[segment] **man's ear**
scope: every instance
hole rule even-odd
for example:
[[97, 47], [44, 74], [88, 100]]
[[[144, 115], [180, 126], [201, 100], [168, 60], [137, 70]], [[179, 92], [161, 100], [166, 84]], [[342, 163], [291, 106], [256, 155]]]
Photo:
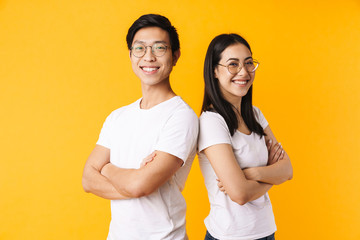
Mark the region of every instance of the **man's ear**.
[[181, 54], [180, 49], [178, 50], [173, 53], [173, 66], [176, 66], [176, 64]]

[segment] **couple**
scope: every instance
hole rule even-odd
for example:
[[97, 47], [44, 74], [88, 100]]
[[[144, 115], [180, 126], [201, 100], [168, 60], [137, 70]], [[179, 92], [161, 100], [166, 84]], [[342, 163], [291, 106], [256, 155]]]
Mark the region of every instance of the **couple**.
[[171, 89], [169, 77], [180, 56], [180, 46], [177, 32], [165, 16], [151, 14], [140, 16], [129, 29], [126, 38], [133, 70], [141, 82], [143, 97], [132, 104], [113, 111], [105, 120], [98, 140], [85, 165], [83, 175], [83, 186], [85, 191], [110, 200], [112, 217], [107, 240], [127, 239], [180, 240], [187, 239], [185, 224], [186, 203], [181, 193], [197, 150], [211, 206], [210, 214], [205, 220], [207, 231], [204, 239], [273, 239], [276, 227], [270, 201], [267, 192], [273, 185], [282, 183], [292, 178], [292, 168], [289, 158], [275, 138], [266, 120], [259, 109], [252, 106], [252, 85], [258, 62], [253, 59], [249, 44], [237, 34], [225, 34], [215, 37], [210, 44], [206, 56], [204, 70], [205, 92], [200, 123], [194, 111]]

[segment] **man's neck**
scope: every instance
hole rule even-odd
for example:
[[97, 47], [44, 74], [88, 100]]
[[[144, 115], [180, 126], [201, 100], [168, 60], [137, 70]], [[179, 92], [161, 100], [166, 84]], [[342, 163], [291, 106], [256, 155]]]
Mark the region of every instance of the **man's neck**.
[[140, 108], [143, 109], [149, 109], [155, 106], [160, 103], [170, 99], [176, 95], [171, 88], [170, 84], [169, 82], [165, 83], [159, 85], [153, 86], [142, 85], [142, 92], [143, 96], [140, 104]]

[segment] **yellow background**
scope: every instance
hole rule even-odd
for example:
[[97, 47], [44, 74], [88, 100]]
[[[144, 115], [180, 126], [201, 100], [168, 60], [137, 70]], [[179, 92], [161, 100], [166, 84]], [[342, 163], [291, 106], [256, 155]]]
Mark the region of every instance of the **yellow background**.
[[[31, 1], [0, 0], [0, 94], [1, 108], [0, 129], [1, 133], [0, 216], [0, 239], [106, 239], [110, 217], [109, 201], [84, 193], [81, 184], [81, 174], [85, 162], [96, 141], [105, 117], [113, 110], [136, 100], [141, 96], [139, 81], [132, 72], [125, 41], [127, 30], [135, 19], [146, 12], [166, 15], [177, 28], [180, 36], [182, 55], [171, 76], [172, 87], [199, 114], [203, 93], [202, 67], [206, 50], [212, 38], [219, 33], [239, 32], [250, 42], [254, 55], [260, 62], [254, 85], [254, 104], [262, 109], [275, 134], [291, 157], [294, 169], [294, 179], [270, 191], [278, 229], [276, 235], [279, 240], [310, 239], [360, 239], [359, 150], [360, 96], [360, 4], [359, 0], [323, 1], [304, 0], [300, 1], [223, 1], [215, 0], [151, 1], [140, 0], [116, 1], [87, 0]], [[184, 194], [188, 204], [187, 227], [190, 239], [203, 239], [205, 231], [203, 220], [210, 209], [202, 177], [196, 160], [191, 171]]]

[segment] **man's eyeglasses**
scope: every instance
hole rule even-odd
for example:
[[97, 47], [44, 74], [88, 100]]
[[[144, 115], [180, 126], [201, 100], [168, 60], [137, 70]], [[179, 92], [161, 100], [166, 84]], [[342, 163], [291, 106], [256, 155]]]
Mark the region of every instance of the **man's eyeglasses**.
[[227, 65], [223, 65], [219, 63], [218, 65], [225, 67], [227, 67], [228, 70], [230, 74], [236, 74], [240, 72], [243, 67], [244, 66], [245, 66], [246, 71], [250, 73], [255, 72], [259, 65], [259, 62], [256, 60], [252, 60], [252, 59], [244, 62], [244, 65], [241, 64], [242, 63], [235, 61], [237, 62], [232, 62]]
[[134, 56], [139, 58], [143, 57], [146, 53], [146, 49], [149, 47], [151, 48], [152, 54], [158, 57], [160, 57], [164, 55], [169, 47], [162, 43], [156, 43], [151, 46], [145, 46], [144, 44], [140, 43], [136, 43], [130, 48], [131, 52]]

